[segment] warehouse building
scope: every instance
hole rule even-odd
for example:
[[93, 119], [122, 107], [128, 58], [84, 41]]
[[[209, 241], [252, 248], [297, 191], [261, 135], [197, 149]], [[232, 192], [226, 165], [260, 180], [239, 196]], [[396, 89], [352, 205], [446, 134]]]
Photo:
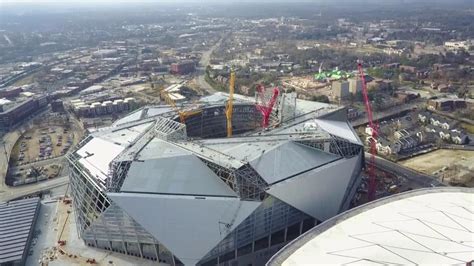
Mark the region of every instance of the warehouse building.
[[40, 199], [37, 197], [27, 199], [12, 201], [5, 203], [0, 203], [0, 266], [16, 266], [25, 265], [26, 258], [32, 241], [32, 237], [40, 206]]

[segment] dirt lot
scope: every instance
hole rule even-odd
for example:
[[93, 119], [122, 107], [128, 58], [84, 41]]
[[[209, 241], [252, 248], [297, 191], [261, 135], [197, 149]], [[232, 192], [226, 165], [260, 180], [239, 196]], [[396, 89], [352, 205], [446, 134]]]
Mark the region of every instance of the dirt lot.
[[[441, 180], [444, 177], [449, 176], [458, 179], [459, 182], [471, 187], [474, 174], [474, 151], [446, 150], [439, 150], [432, 152], [399, 162], [403, 165], [409, 168], [428, 174], [438, 176]], [[444, 182], [448, 182], [450, 180], [443, 180]]]
[[52, 126], [47, 128], [38, 128], [32, 129], [23, 134], [22, 136], [14, 146], [11, 159], [14, 165], [21, 165], [33, 162], [56, 157], [63, 155], [67, 152], [69, 148], [77, 142], [80, 136], [61, 126]]

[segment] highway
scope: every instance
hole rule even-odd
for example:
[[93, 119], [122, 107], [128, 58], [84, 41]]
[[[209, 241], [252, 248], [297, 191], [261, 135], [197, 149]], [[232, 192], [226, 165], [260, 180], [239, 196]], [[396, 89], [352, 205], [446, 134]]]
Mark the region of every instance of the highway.
[[12, 131], [14, 132], [9, 132], [3, 136], [1, 140], [0, 141], [0, 192], [6, 188], [4, 187], [7, 187], [5, 183], [5, 179], [8, 169], [8, 164], [11, 151], [16, 142], [20, 136], [22, 134], [18, 131]]
[[[432, 176], [409, 169], [398, 164], [387, 160], [380, 157], [376, 156], [375, 163], [376, 167], [379, 169], [395, 175], [400, 176], [411, 182], [415, 185], [420, 186], [413, 189], [417, 188], [439, 186], [445, 186], [445, 185]], [[366, 153], [367, 163], [369, 157], [370, 159], [370, 154]]]
[[[405, 111], [411, 110], [416, 107], [423, 103], [418, 102], [414, 102], [412, 103], [406, 104], [402, 106], [397, 106], [384, 111], [374, 113], [374, 121], [382, 120], [385, 118], [397, 115]], [[366, 115], [364, 113], [364, 115], [355, 120], [351, 121], [352, 126], [354, 127], [358, 127], [364, 125], [368, 123], [368, 119]]]
[[60, 177], [37, 183], [15, 187], [4, 186], [0, 192], [0, 202], [4, 202], [12, 200], [18, 198], [30, 195], [38, 192], [47, 190], [65, 185], [69, 183], [69, 179], [67, 175]]
[[207, 92], [211, 93], [215, 92], [214, 88], [206, 82], [205, 77], [205, 70], [206, 68], [209, 64], [211, 55], [216, 48], [220, 46], [222, 39], [221, 39], [213, 46], [207, 51], [203, 53], [200, 61], [197, 70], [198, 77], [196, 78], [196, 82], [198, 86], [202, 89], [206, 90]]

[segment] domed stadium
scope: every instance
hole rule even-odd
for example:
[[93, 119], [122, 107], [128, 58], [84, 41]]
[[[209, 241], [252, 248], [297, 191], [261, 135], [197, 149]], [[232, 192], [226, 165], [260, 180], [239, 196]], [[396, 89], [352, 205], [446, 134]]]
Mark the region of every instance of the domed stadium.
[[68, 155], [74, 211], [80, 237], [90, 246], [148, 259], [171, 265], [263, 265], [276, 252], [288, 243], [320, 223], [348, 209], [361, 181], [360, 173], [364, 163], [363, 144], [347, 120], [346, 109], [332, 105], [296, 99], [295, 94], [282, 94], [271, 114], [269, 127], [262, 128], [262, 116], [252, 98], [236, 95], [233, 111], [232, 125], [233, 137], [226, 138], [226, 94], [218, 93], [202, 98], [200, 103], [187, 107], [194, 111], [184, 121], [180, 120], [179, 114], [168, 106], [152, 106], [144, 107], [115, 122], [112, 126], [98, 129], [89, 135]]

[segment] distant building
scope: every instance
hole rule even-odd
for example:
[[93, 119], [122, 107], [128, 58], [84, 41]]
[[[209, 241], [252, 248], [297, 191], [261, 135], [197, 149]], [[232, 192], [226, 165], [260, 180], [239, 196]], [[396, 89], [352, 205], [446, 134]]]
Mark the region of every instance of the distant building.
[[349, 90], [349, 82], [345, 81], [333, 81], [332, 84], [332, 90], [334, 94], [335, 97], [339, 99], [343, 99], [348, 97], [350, 93]]
[[9, 88], [4, 90], [0, 90], [0, 98], [10, 98], [19, 96], [22, 91], [23, 93], [23, 89], [21, 87], [17, 87], [15, 88]]
[[417, 68], [413, 66], [404, 65], [400, 65], [399, 68], [401, 72], [415, 73], [417, 72]]
[[348, 108], [347, 111], [347, 116], [348, 120], [353, 120], [357, 118], [362, 115], [363, 112], [358, 110], [359, 109], [353, 108]]
[[449, 111], [455, 110], [458, 109], [463, 109], [467, 107], [467, 101], [463, 99], [448, 99], [444, 98], [442, 99], [432, 99], [428, 101], [428, 108], [432, 110]]
[[7, 109], [5, 107], [1, 113], [0, 111], [0, 129], [8, 129], [17, 124], [21, 122], [26, 118], [48, 104], [48, 98], [44, 96], [44, 97], [33, 98], [19, 103]]
[[412, 100], [416, 99], [420, 97], [420, 94], [414, 91], [407, 90], [403, 90], [401, 91], [397, 91], [396, 90], [395, 95], [401, 102], [405, 102], [406, 103]]
[[469, 45], [467, 41], [449, 41], [444, 43], [444, 47], [450, 50], [459, 50], [463, 49], [467, 51], [469, 49]]
[[115, 99], [114, 101], [110, 100], [99, 102], [87, 103], [81, 100], [74, 100], [70, 103], [74, 112], [79, 116], [84, 117], [95, 117], [104, 115], [108, 115], [132, 110], [136, 108], [137, 104], [134, 98], [126, 98], [124, 99]]
[[195, 71], [195, 63], [192, 61], [181, 61], [183, 62], [175, 63], [171, 64], [170, 72], [173, 74], [178, 74], [183, 75], [191, 73]]
[[350, 79], [348, 79], [349, 85], [349, 92], [355, 95], [355, 94], [362, 91], [362, 81], [360, 79], [352, 78]]
[[79, 94], [82, 95], [92, 94], [104, 90], [104, 87], [100, 85], [93, 85], [81, 91]]
[[116, 57], [118, 55], [118, 51], [114, 49], [101, 49], [103, 50], [99, 50], [92, 53], [92, 57], [95, 58], [107, 58]]
[[56, 101], [51, 102], [52, 111], [55, 112], [64, 112], [65, 109], [64, 108], [63, 101], [59, 100], [54, 100]]

